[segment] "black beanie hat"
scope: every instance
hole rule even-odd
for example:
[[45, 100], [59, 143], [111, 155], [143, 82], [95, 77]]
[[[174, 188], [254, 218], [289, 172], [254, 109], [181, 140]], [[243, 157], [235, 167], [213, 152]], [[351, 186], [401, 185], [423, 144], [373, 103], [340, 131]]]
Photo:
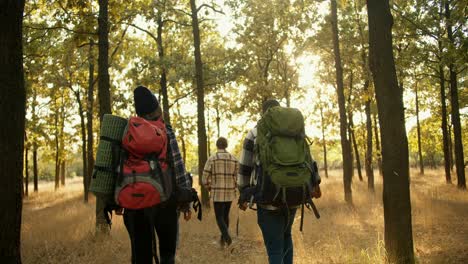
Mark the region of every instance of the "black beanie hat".
[[153, 93], [147, 88], [143, 86], [138, 86], [134, 91], [134, 103], [137, 115], [139, 116], [143, 116], [149, 114], [153, 112], [157, 109], [159, 105], [158, 101]]
[[276, 106], [280, 106], [279, 102], [277, 100], [273, 99], [269, 99], [265, 101], [264, 101], [262, 105], [262, 112], [264, 113], [270, 108]]

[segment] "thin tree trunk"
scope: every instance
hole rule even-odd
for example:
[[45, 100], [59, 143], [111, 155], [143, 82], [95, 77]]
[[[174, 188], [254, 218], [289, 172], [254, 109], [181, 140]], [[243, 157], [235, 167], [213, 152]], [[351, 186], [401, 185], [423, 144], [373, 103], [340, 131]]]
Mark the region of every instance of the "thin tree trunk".
[[351, 70], [350, 75], [350, 84], [349, 88], [348, 107], [349, 111], [348, 114], [349, 122], [348, 126], [349, 134], [352, 145], [354, 152], [356, 164], [356, 168], [358, 173], [358, 177], [360, 181], [363, 181], [362, 173], [361, 168], [361, 162], [357, 144], [354, 131], [353, 113], [351, 103], [351, 97], [353, 89], [353, 73]]
[[[453, 58], [450, 58], [449, 68], [450, 82], [450, 93], [452, 121], [454, 134], [455, 162], [457, 177], [457, 184], [458, 188], [462, 189], [466, 189], [465, 167], [462, 134], [461, 126], [459, 109], [458, 88], [456, 68]], [[450, 4], [448, 0], [446, 0], [445, 5], [446, 26], [447, 30], [447, 35], [451, 45], [454, 45], [454, 39], [452, 26]]]
[[[59, 139], [59, 132], [58, 121], [59, 115], [58, 110], [55, 111], [57, 111], [54, 116], [55, 120], [54, 119], [55, 125], [55, 134], [54, 138], [55, 146], [55, 190], [57, 190], [60, 186], [60, 177], [59, 172], [60, 168], [60, 164]], [[55, 99], [56, 106], [56, 110], [58, 108], [57, 105], [56, 100], [58, 99]]]
[[197, 124], [198, 142], [198, 165], [199, 183], [202, 189], [202, 202], [205, 206], [209, 206], [209, 197], [208, 192], [201, 182], [203, 171], [204, 166], [207, 160], [207, 137], [206, 133], [204, 111], [205, 113], [204, 98], [204, 92], [203, 65], [201, 57], [200, 40], [200, 36], [198, 16], [198, 12], [195, 0], [190, 0], [192, 22], [192, 30], [194, 42], [194, 49], [196, 77], [197, 93], [197, 112], [198, 120]]
[[162, 15], [160, 11], [158, 11], [157, 20], [157, 36], [158, 52], [159, 60], [161, 64], [161, 68], [160, 83], [163, 102], [163, 114], [166, 124], [170, 124], [169, 102], [168, 97], [167, 84], [167, 80], [166, 71], [167, 71], [164, 59], [164, 50], [162, 37], [163, 29], [163, 25]]
[[185, 130], [181, 116], [180, 108], [180, 104], [177, 104], [177, 110], [178, 120], [180, 128], [180, 132], [179, 134], [181, 141], [182, 155], [184, 163], [185, 165], [186, 163], [186, 149], [185, 134]]
[[384, 176], [383, 187], [385, 246], [389, 263], [414, 263], [411, 211], [409, 179], [409, 164], [408, 143], [405, 129], [403, 97], [403, 92], [398, 85], [393, 54], [392, 39], [392, 31], [393, 18], [391, 14], [388, 0], [367, 0], [368, 16], [371, 71], [373, 73], [382, 138], [383, 172]]
[[454, 159], [455, 161], [454, 155], [454, 151], [452, 137], [453, 136], [452, 129], [451, 118], [448, 117], [448, 123], [451, 123], [447, 125], [448, 129], [448, 137], [449, 151], [450, 165], [450, 169], [452, 173], [454, 169]]
[[82, 159], [83, 171], [82, 169], [83, 183], [85, 192], [87, 188], [86, 183], [86, 177], [88, 172], [88, 168], [87, 149], [86, 127], [85, 120], [85, 115], [79, 90], [75, 93], [76, 100], [77, 100], [80, 119], [81, 132], [82, 146]]
[[64, 160], [62, 160], [60, 166], [60, 171], [61, 185], [64, 186], [65, 186], [66, 170], [66, 161]]
[[325, 177], [328, 178], [328, 173], [327, 154], [327, 149], [326, 144], [325, 129], [324, 120], [323, 109], [321, 105], [319, 109], [320, 110], [321, 122], [322, 141], [323, 149], [324, 161], [324, 165]]
[[23, 166], [23, 157], [25, 122], [26, 92], [24, 80], [23, 63], [22, 30], [23, 13], [25, 0], [7, 0], [0, 2], [0, 24], [2, 28], [0, 32], [0, 118], [1, 125], [0, 130], [0, 192], [1, 196], [0, 203], [2, 210], [0, 214], [0, 255], [2, 264], [21, 264], [21, 230], [22, 214]]
[[94, 163], [94, 151], [93, 122], [94, 100], [94, 56], [93, 50], [94, 42], [92, 38], [90, 40], [89, 56], [88, 60], [89, 66], [89, 71], [87, 97], [87, 109], [86, 113], [87, 125], [87, 165], [88, 165], [86, 174], [84, 177], [84, 202], [87, 203], [89, 199], [89, 187], [93, 171]]
[[419, 117], [419, 105], [418, 88], [418, 84], [416, 81], [415, 88], [415, 97], [416, 111], [417, 131], [418, 151], [419, 158], [420, 172], [421, 175], [424, 175], [424, 163], [422, 153], [421, 134], [420, 120]]
[[34, 188], [34, 192], [38, 192], [38, 159], [37, 155], [38, 151], [37, 143], [35, 142], [33, 142], [33, 174]]
[[344, 185], [345, 201], [350, 204], [352, 203], [352, 192], [351, 188], [353, 167], [352, 167], [351, 146], [347, 134], [347, 127], [348, 129], [346, 114], [343, 79], [343, 71], [341, 63], [341, 57], [339, 43], [338, 21], [337, 14], [337, 5], [336, 0], [331, 0], [331, 19], [333, 38], [333, 46], [335, 62], [336, 73], [337, 91], [339, 108], [340, 118], [340, 131], [342, 151], [343, 167], [343, 179]]
[[366, 97], [365, 103], [366, 125], [366, 143], [365, 166], [366, 174], [368, 181], [368, 190], [374, 193], [374, 175], [372, 161], [373, 151], [372, 128], [371, 105], [371, 101], [372, 95], [369, 90], [370, 82], [370, 72], [368, 66], [368, 56], [366, 51], [365, 42], [366, 41], [364, 36], [363, 29], [358, 9], [356, 3], [354, 3], [354, 8], [356, 19], [356, 23], [358, 27], [359, 34], [361, 42], [361, 64], [362, 70], [364, 74], [364, 83], [363, 90]]
[[445, 83], [445, 79], [444, 68], [442, 60], [442, 55], [443, 49], [441, 40], [438, 41], [440, 59], [439, 64], [439, 73], [438, 71], [439, 79], [440, 90], [441, 110], [441, 124], [443, 145], [444, 159], [445, 176], [447, 185], [452, 183], [451, 176], [451, 170], [450, 165], [451, 161], [450, 154], [449, 142], [449, 137], [447, 125], [447, 111], [446, 100]]
[[380, 140], [379, 130], [376, 113], [373, 113], [374, 124], [375, 142], [376, 147], [377, 163], [379, 171], [380, 176], [383, 176], [382, 163], [382, 156]]
[[220, 122], [221, 116], [220, 118], [219, 104], [216, 108], [216, 118], [217, 134], [217, 138], [221, 137], [220, 136]]
[[25, 163], [25, 167], [24, 172], [25, 170], [24, 187], [24, 196], [27, 197], [29, 193], [28, 186], [29, 188], [29, 158], [28, 160], [29, 152], [29, 146], [26, 146], [25, 149], [25, 157], [24, 155]]

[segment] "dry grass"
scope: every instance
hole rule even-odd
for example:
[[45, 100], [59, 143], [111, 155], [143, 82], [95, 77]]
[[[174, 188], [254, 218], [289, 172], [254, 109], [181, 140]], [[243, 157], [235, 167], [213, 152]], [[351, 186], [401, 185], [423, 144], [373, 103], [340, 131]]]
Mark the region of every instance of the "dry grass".
[[[82, 191], [80, 179], [76, 179], [68, 183], [67, 187], [57, 192], [50, 186], [40, 185], [40, 194], [35, 194], [25, 199], [22, 235], [22, 250], [24, 263], [129, 263], [130, 255], [129, 240], [121, 218], [115, 218], [110, 237], [105, 239], [94, 236], [94, 200], [87, 204], [82, 203]], [[367, 183], [356, 181], [353, 185], [354, 207], [347, 206], [343, 200], [343, 189], [339, 171], [333, 171], [330, 178], [323, 180], [322, 189], [324, 196], [316, 202], [322, 217], [318, 221], [308, 211], [304, 220], [304, 233], [299, 233], [299, 220], [297, 216], [293, 229], [293, 237], [295, 245], [295, 263], [384, 263], [385, 251], [383, 243], [383, 211], [381, 197], [381, 179], [376, 173], [376, 194], [367, 193]], [[428, 171], [424, 177], [413, 173], [412, 180], [412, 193], [413, 227], [416, 254], [418, 263], [468, 263], [468, 223], [468, 193], [457, 190], [456, 185], [445, 185], [442, 171]], [[196, 220], [181, 223], [181, 239], [177, 257], [178, 263], [268, 263], [254, 211], [240, 212], [240, 234], [229, 249], [221, 250], [217, 244], [218, 232], [213, 213], [205, 210], [203, 223]], [[239, 212], [235, 208], [231, 214], [231, 232], [235, 234], [235, 222]]]

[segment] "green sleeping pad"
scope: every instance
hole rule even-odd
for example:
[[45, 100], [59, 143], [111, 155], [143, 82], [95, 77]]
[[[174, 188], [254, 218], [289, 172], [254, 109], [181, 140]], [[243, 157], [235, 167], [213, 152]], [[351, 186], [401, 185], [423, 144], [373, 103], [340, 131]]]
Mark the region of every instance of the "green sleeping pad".
[[95, 194], [113, 194], [115, 187], [115, 176], [113, 172], [114, 168], [112, 166], [112, 146], [116, 144], [120, 145], [122, 138], [128, 122], [128, 120], [121, 117], [108, 114], [105, 114], [102, 121], [100, 138], [96, 156], [96, 160], [89, 190]]

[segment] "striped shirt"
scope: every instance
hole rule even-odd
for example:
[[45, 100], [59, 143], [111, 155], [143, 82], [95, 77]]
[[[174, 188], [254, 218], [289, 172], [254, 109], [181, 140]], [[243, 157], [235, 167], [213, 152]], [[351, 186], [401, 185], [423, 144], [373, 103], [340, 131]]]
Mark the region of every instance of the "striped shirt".
[[228, 202], [233, 201], [236, 197], [237, 178], [236, 178], [239, 171], [239, 164], [236, 158], [228, 152], [224, 150], [218, 150], [218, 152], [210, 157], [205, 165], [202, 180], [204, 185], [211, 188], [211, 195], [214, 202]]
[[257, 133], [257, 129], [256, 127], [249, 131], [243, 143], [243, 146], [241, 154], [240, 163], [240, 167], [238, 177], [238, 187], [241, 191], [244, 187], [251, 185], [256, 185], [256, 180], [254, 166], [255, 168], [255, 163], [258, 163], [258, 160], [254, 152], [254, 148], [256, 141]]

